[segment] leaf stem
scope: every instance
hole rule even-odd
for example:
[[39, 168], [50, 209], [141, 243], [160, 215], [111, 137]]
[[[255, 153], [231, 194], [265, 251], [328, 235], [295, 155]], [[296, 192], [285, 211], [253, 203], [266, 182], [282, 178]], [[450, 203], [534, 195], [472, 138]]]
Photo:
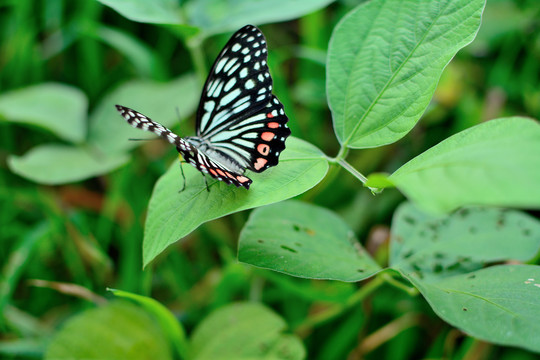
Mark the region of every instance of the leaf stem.
[[186, 44], [188, 49], [196, 72], [201, 84], [204, 84], [207, 74], [207, 70], [205, 61], [205, 57], [202, 50], [202, 42], [203, 40], [201, 36], [197, 35], [187, 39]]
[[295, 328], [295, 333], [300, 334], [304, 334], [313, 328], [323, 324], [337, 317], [350, 308], [358, 304], [374, 291], [382, 285], [385, 280], [378, 276], [367, 283], [347, 299], [346, 303], [340, 304], [336, 304], [313, 316], [309, 317]]
[[391, 275], [386, 272], [382, 272], [381, 274], [380, 272], [380, 277], [387, 283], [395, 287], [404, 291], [408, 294], [412, 296], [414, 296], [418, 295], [418, 291], [415, 287], [410, 287], [397, 280]]
[[[367, 181], [367, 178], [357, 170], [343, 158], [336, 157], [337, 162], [344, 168], [363, 183], [364, 185]], [[374, 195], [381, 193], [383, 189], [376, 188], [367, 186], [371, 191]]]

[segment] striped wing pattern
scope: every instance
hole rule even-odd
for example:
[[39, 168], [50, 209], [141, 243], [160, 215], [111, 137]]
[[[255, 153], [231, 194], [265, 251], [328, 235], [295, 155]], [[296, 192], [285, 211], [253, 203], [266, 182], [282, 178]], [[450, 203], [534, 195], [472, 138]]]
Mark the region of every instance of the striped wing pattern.
[[118, 110], [131, 126], [153, 132], [175, 146], [184, 159], [200, 171], [228, 184], [249, 189], [252, 180], [243, 175], [246, 168], [255, 172], [260, 172], [278, 164], [280, 154], [285, 148], [285, 140], [291, 133], [286, 124], [288, 120], [281, 103], [272, 93], [272, 81], [267, 64], [267, 54], [266, 41], [261, 31], [253, 26], [247, 25], [234, 34], [218, 56], [204, 85], [197, 113], [196, 136], [181, 138], [160, 124], [129, 108], [117, 105]]
[[176, 147], [177, 151], [181, 154], [184, 159], [200, 171], [220, 180], [228, 184], [233, 184], [238, 187], [243, 186], [249, 189], [252, 180], [238, 173], [236, 173], [213, 161], [209, 157], [202, 153], [194, 146], [162, 125], [154, 121], [142, 114], [134, 110], [124, 106], [116, 105], [117, 109], [128, 123], [133, 127], [152, 132], [157, 135], [163, 138]]

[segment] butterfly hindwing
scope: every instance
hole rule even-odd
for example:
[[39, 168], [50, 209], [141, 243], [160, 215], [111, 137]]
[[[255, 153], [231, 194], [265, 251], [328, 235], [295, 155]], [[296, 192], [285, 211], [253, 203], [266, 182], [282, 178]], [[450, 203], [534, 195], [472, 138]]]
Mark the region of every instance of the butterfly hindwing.
[[240, 122], [233, 123], [228, 127], [208, 139], [212, 145], [212, 148], [217, 150], [229, 157], [234, 159], [244, 167], [256, 172], [261, 172], [270, 167], [278, 164], [279, 156], [285, 148], [285, 141], [291, 132], [287, 125], [288, 119], [285, 113], [282, 105], [276, 97], [272, 95], [270, 100], [265, 107], [247, 117]]
[[177, 149], [184, 159], [203, 173], [207, 174], [218, 180], [225, 182], [227, 184], [232, 184], [238, 187], [242, 186], [248, 189], [252, 182], [252, 180], [242, 174], [237, 173], [215, 162], [209, 157], [204, 154], [193, 147], [191, 151], [184, 151], [179, 148]]
[[271, 96], [272, 82], [267, 63], [267, 50], [266, 41], [261, 31], [253, 26], [247, 25], [234, 34], [218, 56], [212, 67], [203, 89], [197, 115], [197, 122], [196, 127], [198, 136], [204, 138], [220, 132], [222, 127], [233, 121], [239, 121], [249, 114], [258, 110], [266, 105]]

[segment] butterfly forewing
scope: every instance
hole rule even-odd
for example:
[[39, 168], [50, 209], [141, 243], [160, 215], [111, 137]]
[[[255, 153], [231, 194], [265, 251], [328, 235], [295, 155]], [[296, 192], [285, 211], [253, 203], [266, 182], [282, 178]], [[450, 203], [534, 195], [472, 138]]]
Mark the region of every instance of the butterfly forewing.
[[225, 46], [214, 63], [204, 86], [197, 114], [197, 136], [207, 138], [221, 131], [222, 127], [227, 126], [230, 121], [239, 121], [248, 115], [266, 106], [271, 96], [272, 82], [267, 64], [267, 52], [266, 41], [261, 31], [254, 26], [248, 25], [236, 32]]

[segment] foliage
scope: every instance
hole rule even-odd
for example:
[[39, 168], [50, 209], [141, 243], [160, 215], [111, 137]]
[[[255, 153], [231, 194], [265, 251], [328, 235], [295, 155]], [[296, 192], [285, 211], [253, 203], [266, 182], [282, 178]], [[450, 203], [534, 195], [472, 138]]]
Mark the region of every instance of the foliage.
[[[0, 354], [7, 358], [305, 359], [380, 358], [534, 358], [540, 350], [539, 308], [540, 189], [540, 124], [523, 116], [540, 117], [538, 44], [540, 5], [536, 1], [485, 0], [375, 0], [363, 2], [301, 1], [195, 1], [87, 0], [78, 2], [25, 0], [0, 5], [6, 11], [0, 14], [0, 106], [2, 177], [0, 310]], [[249, 191], [211, 181], [209, 193], [199, 172], [185, 165], [187, 188], [183, 191], [177, 158], [164, 143], [127, 141], [146, 135], [126, 125], [112, 107], [117, 103], [135, 108], [169, 127], [193, 116], [208, 66], [231, 32], [248, 23], [260, 25], [267, 38], [274, 90], [285, 106], [293, 133], [278, 166], [260, 174], [250, 174], [254, 181]], [[181, 123], [182, 135], [193, 127]], [[279, 26], [269, 23], [294, 20]]]

